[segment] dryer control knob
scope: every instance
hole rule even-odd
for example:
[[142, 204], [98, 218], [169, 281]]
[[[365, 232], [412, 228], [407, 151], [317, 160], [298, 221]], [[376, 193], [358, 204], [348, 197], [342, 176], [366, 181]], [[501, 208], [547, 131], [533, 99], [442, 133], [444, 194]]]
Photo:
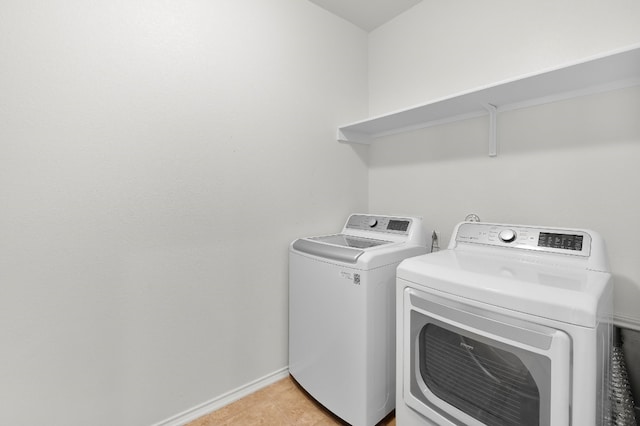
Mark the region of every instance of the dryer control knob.
[[506, 229], [506, 230], [501, 231], [498, 236], [501, 241], [508, 243], [513, 242], [516, 238], [516, 232], [510, 229]]
[[374, 227], [376, 226], [378, 222], [377, 219], [373, 218], [370, 218], [368, 222], [368, 226], [373, 228]]

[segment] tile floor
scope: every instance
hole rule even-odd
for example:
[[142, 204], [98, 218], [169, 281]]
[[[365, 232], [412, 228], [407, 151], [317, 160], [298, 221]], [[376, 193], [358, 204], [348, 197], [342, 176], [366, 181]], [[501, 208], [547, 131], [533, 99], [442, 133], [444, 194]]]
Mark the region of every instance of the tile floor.
[[[206, 426], [233, 425], [250, 426], [255, 425], [302, 426], [306, 425], [313, 426], [348, 425], [324, 408], [305, 392], [291, 377], [287, 377], [246, 397], [198, 419], [188, 424], [187, 426]], [[380, 422], [377, 426], [395, 426], [395, 419], [393, 413]]]

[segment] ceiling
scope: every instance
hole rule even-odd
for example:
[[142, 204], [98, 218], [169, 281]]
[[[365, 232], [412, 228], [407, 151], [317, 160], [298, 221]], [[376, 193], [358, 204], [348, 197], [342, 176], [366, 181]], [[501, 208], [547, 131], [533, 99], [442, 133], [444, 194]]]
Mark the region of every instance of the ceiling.
[[310, 0], [310, 1], [332, 13], [343, 18], [368, 32], [374, 29], [412, 7], [423, 0]]

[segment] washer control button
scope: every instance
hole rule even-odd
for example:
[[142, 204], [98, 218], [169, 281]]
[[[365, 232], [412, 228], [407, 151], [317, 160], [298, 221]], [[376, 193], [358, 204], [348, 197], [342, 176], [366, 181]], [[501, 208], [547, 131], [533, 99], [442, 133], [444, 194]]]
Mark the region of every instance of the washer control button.
[[368, 221], [368, 226], [372, 228], [376, 226], [378, 222], [377, 219], [373, 218], [370, 218]]
[[506, 229], [501, 231], [498, 236], [501, 241], [508, 243], [512, 242], [516, 239], [517, 235], [516, 235], [515, 231], [514, 231], [510, 229]]

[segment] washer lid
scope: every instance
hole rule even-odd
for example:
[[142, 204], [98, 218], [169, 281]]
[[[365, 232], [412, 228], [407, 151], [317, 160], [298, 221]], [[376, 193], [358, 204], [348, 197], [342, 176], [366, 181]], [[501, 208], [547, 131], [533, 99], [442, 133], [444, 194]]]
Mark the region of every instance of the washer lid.
[[365, 238], [341, 234], [334, 234], [325, 236], [306, 238], [296, 240], [293, 244], [293, 249], [302, 252], [329, 259], [336, 260], [348, 263], [356, 263], [358, 259], [365, 251], [364, 249], [380, 246], [393, 243], [388, 241]]
[[589, 270], [564, 264], [546, 264], [537, 256], [502, 256], [499, 250], [485, 249], [482, 253], [451, 250], [416, 257], [403, 261], [397, 269], [397, 278], [417, 284], [419, 289], [427, 292], [431, 289], [488, 304], [536, 316], [588, 327], [593, 327], [597, 324], [599, 315], [610, 315], [610, 308], [602, 308], [610, 299], [612, 287], [609, 273]]
[[381, 240], [376, 239], [359, 237], [345, 234], [337, 234], [331, 235], [308, 238], [311, 240], [340, 246], [363, 249], [369, 248], [391, 243], [391, 241]]

